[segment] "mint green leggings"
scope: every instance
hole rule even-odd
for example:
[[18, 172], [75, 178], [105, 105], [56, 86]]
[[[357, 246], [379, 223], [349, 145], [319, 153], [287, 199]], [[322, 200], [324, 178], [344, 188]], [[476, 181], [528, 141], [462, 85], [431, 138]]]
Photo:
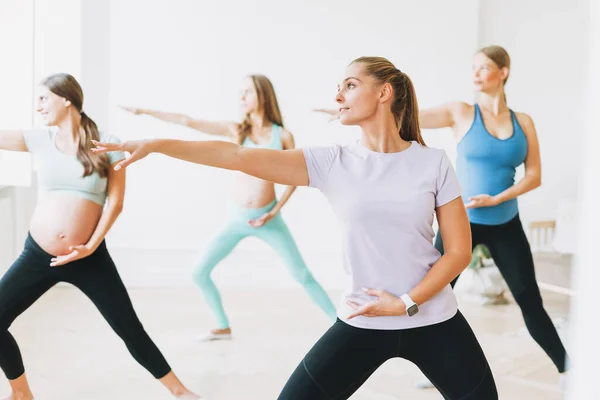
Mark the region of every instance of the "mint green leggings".
[[206, 249], [201, 253], [194, 270], [193, 275], [194, 280], [201, 290], [209, 307], [215, 315], [219, 329], [229, 328], [229, 322], [224, 309], [220, 295], [211, 277], [211, 273], [217, 264], [230, 254], [237, 244], [243, 239], [250, 236], [254, 236], [263, 240], [273, 248], [283, 260], [294, 278], [302, 285], [311, 298], [329, 317], [333, 321], [336, 317], [336, 310], [328, 295], [315, 279], [307, 267], [287, 226], [279, 213], [274, 218], [264, 225], [258, 228], [254, 228], [248, 225], [248, 221], [259, 217], [274, 207], [276, 200], [266, 207], [245, 209], [231, 204], [228, 220], [224, 226], [208, 245]]

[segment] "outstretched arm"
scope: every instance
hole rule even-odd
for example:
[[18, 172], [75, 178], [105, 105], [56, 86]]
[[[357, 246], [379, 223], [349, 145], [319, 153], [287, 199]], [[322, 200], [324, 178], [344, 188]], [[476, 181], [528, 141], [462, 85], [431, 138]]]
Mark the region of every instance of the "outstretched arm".
[[238, 123], [231, 121], [211, 121], [196, 119], [184, 114], [166, 112], [155, 110], [131, 107], [121, 106], [124, 110], [132, 113], [136, 115], [148, 115], [163, 121], [185, 126], [199, 131], [211, 135], [225, 136], [234, 139], [237, 137], [238, 127]]
[[0, 150], [16, 151], [21, 152], [27, 152], [28, 150], [24, 139], [24, 135], [22, 131], [18, 130], [14, 130], [12, 131], [0, 131]]
[[468, 105], [462, 102], [454, 102], [431, 108], [419, 110], [419, 123], [421, 128], [426, 129], [434, 129], [450, 127], [454, 127], [459, 116], [464, 113]]
[[309, 178], [303, 151], [299, 149], [291, 150], [278, 150], [249, 148], [225, 141], [189, 141], [162, 139], [156, 139], [118, 143], [102, 143], [94, 141], [95, 147], [92, 151], [99, 153], [104, 153], [112, 151], [124, 151], [131, 154], [127, 159], [117, 164], [116, 169], [121, 169], [145, 157], [151, 153], [160, 153], [170, 157], [194, 163], [223, 169], [236, 170], [275, 183], [296, 186], [308, 186]]

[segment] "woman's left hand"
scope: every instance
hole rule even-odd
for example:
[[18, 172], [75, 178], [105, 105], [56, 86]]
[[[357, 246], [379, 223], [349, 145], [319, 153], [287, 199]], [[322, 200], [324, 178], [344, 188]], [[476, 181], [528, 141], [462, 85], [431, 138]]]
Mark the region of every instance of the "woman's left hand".
[[107, 153], [117, 151], [121, 151], [128, 152], [130, 155], [125, 160], [118, 163], [113, 169], [118, 170], [125, 168], [131, 164], [144, 158], [153, 152], [154, 141], [150, 139], [148, 140], [129, 141], [120, 143], [105, 143], [91, 140], [95, 147], [90, 150], [93, 152], [99, 154]]
[[58, 256], [51, 259], [50, 267], [54, 267], [61, 266], [77, 260], [85, 258], [93, 254], [95, 250], [87, 245], [78, 245], [76, 246], [70, 246], [69, 249], [70, 253], [66, 255]]
[[355, 302], [348, 300], [346, 303], [356, 311], [348, 316], [347, 319], [351, 319], [358, 316], [374, 317], [379, 316], [400, 316], [406, 314], [406, 306], [402, 300], [388, 292], [384, 290], [368, 289], [363, 289], [364, 292], [371, 296], [376, 297], [377, 298], [361, 306]]
[[270, 211], [257, 218], [258, 219], [249, 220], [248, 223], [251, 227], [257, 228], [262, 226], [269, 222], [271, 220], [276, 216], [277, 212]]
[[470, 208], [491, 207], [495, 206], [499, 204], [494, 197], [487, 194], [480, 194], [475, 196], [469, 197], [469, 203], [465, 204], [465, 208], [470, 209]]

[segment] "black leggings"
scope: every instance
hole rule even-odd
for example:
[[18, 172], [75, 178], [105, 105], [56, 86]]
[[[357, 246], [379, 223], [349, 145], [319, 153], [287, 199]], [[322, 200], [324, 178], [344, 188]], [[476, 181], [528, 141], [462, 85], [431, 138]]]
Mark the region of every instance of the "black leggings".
[[[526, 326], [532, 337], [548, 355], [556, 366], [559, 372], [564, 372], [566, 368], [566, 351], [550, 318], [543, 306], [542, 298], [535, 276], [534, 262], [528, 240], [524, 232], [519, 215], [503, 225], [484, 225], [471, 223], [473, 249], [478, 244], [486, 245], [521, 310]], [[438, 231], [435, 244], [436, 249], [443, 255], [443, 244], [441, 236]], [[456, 282], [456, 278], [452, 283], [453, 288]]]
[[387, 360], [398, 357], [406, 359], [417, 365], [447, 400], [498, 400], [498, 394], [494, 380], [485, 356], [469, 325], [459, 311], [454, 317], [441, 323], [423, 327], [401, 330], [380, 330], [364, 329], [353, 327], [338, 319], [313, 347], [298, 366], [279, 395], [278, 400], [338, 400], [347, 399]]
[[26, 241], [24, 250], [0, 281], [0, 366], [8, 379], [16, 379], [24, 373], [24, 366], [19, 348], [15, 340], [8, 330], [13, 321], [54, 285], [61, 281], [71, 283], [82, 291], [95, 305], [116, 333], [122, 338], [133, 357], [157, 379], [162, 378], [172, 370], [141, 324], [134, 310], [129, 296], [104, 243], [89, 257], [58, 267], [50, 267], [51, 255], [47, 253], [29, 236]]

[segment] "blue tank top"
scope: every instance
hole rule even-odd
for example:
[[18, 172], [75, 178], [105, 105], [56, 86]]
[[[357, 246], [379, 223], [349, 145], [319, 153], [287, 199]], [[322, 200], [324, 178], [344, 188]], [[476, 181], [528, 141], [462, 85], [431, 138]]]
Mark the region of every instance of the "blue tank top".
[[[485, 127], [479, 106], [475, 103], [475, 114], [473, 124], [467, 133], [460, 141], [457, 148], [457, 175], [463, 190], [463, 199], [466, 204], [469, 197], [480, 194], [497, 195], [513, 185], [515, 176], [516, 168], [523, 163], [527, 154], [527, 142], [525, 134], [518, 122], [514, 113], [510, 110], [513, 128], [513, 135], [507, 139], [499, 139], [491, 135]], [[518, 214], [518, 203], [516, 198], [492, 207], [471, 208], [467, 210], [470, 222], [485, 225], [499, 225], [508, 222]]]
[[242, 145], [247, 147], [262, 148], [281, 150], [283, 149], [282, 143], [281, 136], [282, 127], [274, 123], [273, 122], [271, 133], [271, 139], [269, 143], [265, 144], [258, 144], [254, 142], [247, 136]]

